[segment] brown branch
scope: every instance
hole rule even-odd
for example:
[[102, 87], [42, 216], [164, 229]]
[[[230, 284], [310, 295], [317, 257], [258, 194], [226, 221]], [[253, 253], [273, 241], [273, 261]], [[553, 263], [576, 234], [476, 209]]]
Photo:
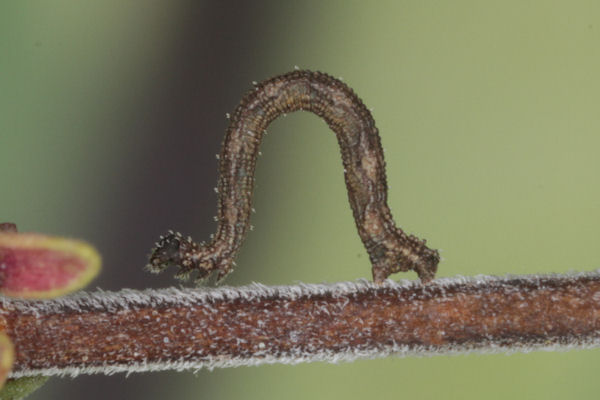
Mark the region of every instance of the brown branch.
[[566, 275], [460, 278], [440, 279], [426, 285], [414, 282], [387, 282], [379, 285], [364, 281], [323, 285], [306, 285], [271, 287], [256, 285], [235, 288], [131, 291], [85, 293], [61, 299], [42, 301], [0, 299], [1, 321], [15, 345], [17, 358], [11, 377], [38, 375], [76, 375], [82, 373], [103, 373], [222, 367], [266, 363], [291, 363], [320, 360], [329, 362], [392, 355], [458, 353], [474, 351], [521, 351], [599, 346], [600, 340], [600, 272]]

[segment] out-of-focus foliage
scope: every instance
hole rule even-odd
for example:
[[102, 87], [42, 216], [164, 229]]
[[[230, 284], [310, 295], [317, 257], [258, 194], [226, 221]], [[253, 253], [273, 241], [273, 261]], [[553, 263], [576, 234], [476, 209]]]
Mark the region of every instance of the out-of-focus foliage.
[[8, 380], [0, 392], [0, 400], [19, 400], [25, 398], [38, 389], [48, 380], [48, 377], [41, 376], [37, 377], [28, 377]]

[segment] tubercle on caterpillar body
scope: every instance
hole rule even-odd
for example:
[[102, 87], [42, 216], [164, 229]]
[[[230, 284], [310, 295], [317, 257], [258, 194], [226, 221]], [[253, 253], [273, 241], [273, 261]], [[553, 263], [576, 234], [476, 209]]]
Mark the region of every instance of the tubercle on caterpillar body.
[[178, 278], [187, 279], [193, 271], [198, 271], [198, 279], [204, 279], [213, 271], [217, 271], [217, 279], [221, 280], [232, 271], [234, 260], [250, 227], [255, 166], [263, 134], [270, 123], [279, 116], [299, 110], [309, 111], [323, 118], [336, 135], [341, 151], [348, 196], [358, 231], [371, 260], [374, 282], [383, 282], [390, 274], [400, 271], [414, 270], [424, 283], [435, 276], [440, 257], [438, 252], [427, 247], [424, 240], [406, 234], [395, 225], [387, 201], [387, 189], [384, 157], [379, 134], [370, 112], [354, 92], [345, 83], [324, 73], [301, 70], [296, 70], [261, 82], [245, 95], [230, 119], [219, 160], [217, 230], [209, 244], [198, 244], [171, 231], [158, 242], [150, 257], [148, 270], [159, 273], [171, 265], [179, 266]]

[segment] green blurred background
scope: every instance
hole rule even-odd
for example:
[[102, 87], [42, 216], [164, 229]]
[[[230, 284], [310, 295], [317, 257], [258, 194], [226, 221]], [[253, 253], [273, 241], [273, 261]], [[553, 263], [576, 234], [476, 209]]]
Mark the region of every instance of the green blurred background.
[[[142, 271], [147, 253], [159, 234], [171, 227], [202, 241], [214, 230], [216, 159], [226, 125], [225, 112], [231, 112], [251, 82], [291, 70], [296, 65], [341, 76], [373, 110], [386, 152], [391, 207], [399, 225], [444, 251], [438, 275], [512, 274], [590, 270], [600, 266], [594, 254], [600, 230], [600, 188], [597, 182], [600, 142], [600, 3], [596, 1], [538, 1], [248, 2], [118, 1], [85, 2], [71, 1], [0, 3], [0, 220], [17, 222], [21, 229], [83, 238], [97, 245], [104, 257], [104, 272], [91, 286], [106, 289], [164, 287], [175, 284], [169, 274], [150, 276]], [[600, 387], [595, 371], [600, 354], [595, 350], [569, 352], [370, 360], [338, 365], [268, 366], [183, 373], [162, 373], [53, 379], [31, 399], [160, 399], [164, 398], [325, 399], [403, 398], [522, 399], [597, 398]], [[294, 114], [271, 125], [258, 165], [254, 226], [228, 284], [341, 281], [371, 276], [368, 259], [357, 234], [346, 197], [339, 151], [333, 133], [314, 115]]]

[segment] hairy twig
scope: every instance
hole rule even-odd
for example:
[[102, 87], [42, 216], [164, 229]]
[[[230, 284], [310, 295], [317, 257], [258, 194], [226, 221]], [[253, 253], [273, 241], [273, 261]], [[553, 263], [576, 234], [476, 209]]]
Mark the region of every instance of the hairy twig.
[[214, 289], [176, 289], [83, 293], [60, 299], [40, 301], [0, 299], [0, 321], [15, 344], [16, 356], [12, 377], [40, 375], [63, 375], [209, 368], [272, 363], [296, 363], [306, 361], [338, 361], [394, 355], [426, 355], [473, 352], [504, 352], [595, 347], [600, 343], [600, 271], [577, 274], [458, 278], [439, 279], [425, 285], [409, 281], [375, 284], [365, 281], [330, 284], [309, 284], [269, 287], [257, 284], [243, 287], [226, 287]]

